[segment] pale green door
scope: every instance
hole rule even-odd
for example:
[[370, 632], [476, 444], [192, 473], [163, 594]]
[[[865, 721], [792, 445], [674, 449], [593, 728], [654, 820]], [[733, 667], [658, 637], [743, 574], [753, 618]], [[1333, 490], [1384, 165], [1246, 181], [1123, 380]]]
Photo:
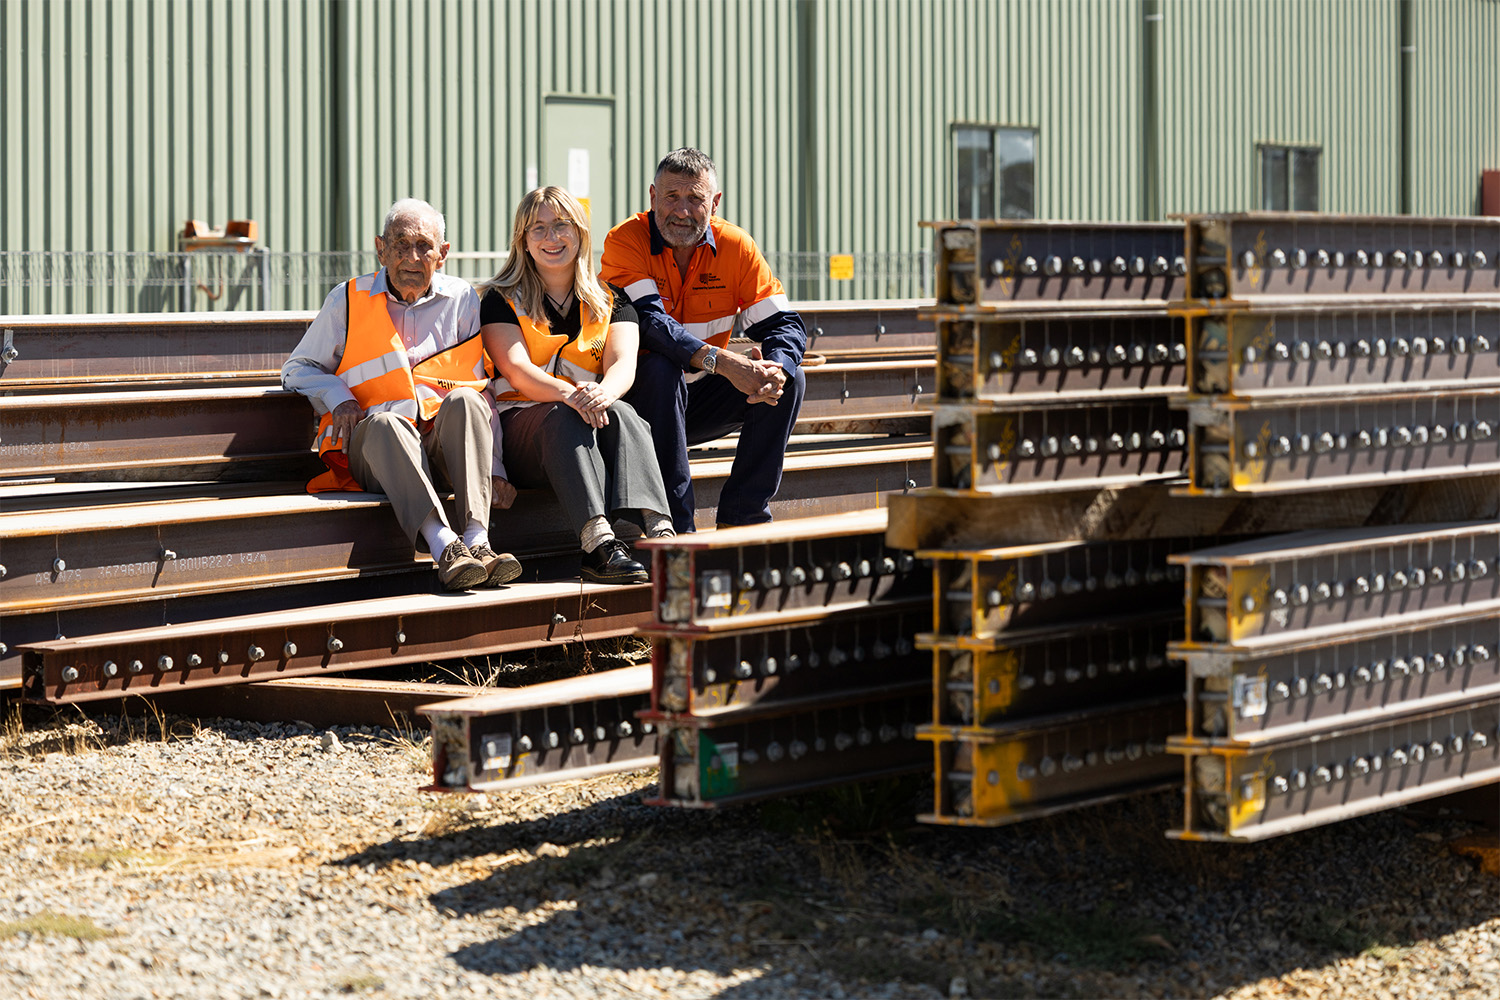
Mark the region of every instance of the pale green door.
[[539, 184], [562, 186], [584, 203], [589, 212], [595, 254], [601, 250], [604, 234], [620, 220], [615, 215], [612, 194], [614, 176], [613, 101], [608, 98], [548, 98], [545, 104], [542, 135], [543, 159]]

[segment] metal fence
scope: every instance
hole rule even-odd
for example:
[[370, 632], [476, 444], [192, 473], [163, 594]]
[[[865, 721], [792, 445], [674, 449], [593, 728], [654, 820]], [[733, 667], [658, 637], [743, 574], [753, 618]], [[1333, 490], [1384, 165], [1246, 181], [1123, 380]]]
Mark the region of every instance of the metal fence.
[[[337, 252], [279, 252], [257, 248], [248, 250], [173, 252], [0, 251], [0, 315], [276, 310], [312, 310], [318, 308], [331, 287], [348, 277], [374, 270], [378, 265], [373, 251]], [[768, 261], [794, 301], [932, 297], [933, 266], [931, 253], [875, 253], [844, 255], [768, 252]], [[494, 275], [505, 258], [504, 252], [456, 252], [449, 255], [444, 271], [477, 282]]]

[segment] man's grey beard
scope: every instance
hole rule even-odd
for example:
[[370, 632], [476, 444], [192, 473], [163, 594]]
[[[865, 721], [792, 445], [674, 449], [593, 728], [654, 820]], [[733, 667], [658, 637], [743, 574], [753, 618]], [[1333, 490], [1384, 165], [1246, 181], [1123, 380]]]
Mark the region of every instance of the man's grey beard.
[[701, 229], [697, 229], [691, 237], [681, 242], [674, 242], [674, 238], [666, 225], [659, 223], [658, 228], [665, 243], [670, 247], [676, 249], [696, 247], [702, 241], [707, 229], [707, 223]]

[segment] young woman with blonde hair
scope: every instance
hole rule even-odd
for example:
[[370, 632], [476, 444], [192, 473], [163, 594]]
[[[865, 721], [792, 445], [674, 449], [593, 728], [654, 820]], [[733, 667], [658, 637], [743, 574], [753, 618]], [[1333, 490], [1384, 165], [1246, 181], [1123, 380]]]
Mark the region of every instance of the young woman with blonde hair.
[[479, 286], [481, 336], [499, 374], [491, 382], [499, 424], [494, 472], [521, 487], [551, 486], [581, 540], [583, 578], [600, 583], [645, 582], [648, 572], [613, 531], [613, 518], [636, 521], [650, 538], [675, 535], [648, 424], [620, 399], [633, 384], [639, 337], [636, 313], [624, 291], [600, 282], [595, 273], [587, 215], [581, 204], [562, 187], [543, 187], [524, 196], [515, 213], [509, 257], [497, 276]]

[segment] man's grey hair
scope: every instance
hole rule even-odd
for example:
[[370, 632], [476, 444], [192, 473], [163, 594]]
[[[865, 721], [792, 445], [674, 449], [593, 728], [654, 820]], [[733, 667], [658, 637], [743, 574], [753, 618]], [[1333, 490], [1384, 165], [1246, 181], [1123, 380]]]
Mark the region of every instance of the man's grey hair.
[[716, 166], [710, 157], [702, 151], [692, 147], [683, 147], [670, 152], [663, 157], [658, 165], [654, 176], [658, 177], [664, 172], [697, 178], [708, 176], [716, 192], [718, 188], [718, 179]]
[[446, 241], [444, 216], [428, 202], [414, 198], [404, 198], [395, 202], [386, 213], [381, 232], [383, 239], [393, 224], [399, 219], [416, 219], [436, 222], [440, 241]]

